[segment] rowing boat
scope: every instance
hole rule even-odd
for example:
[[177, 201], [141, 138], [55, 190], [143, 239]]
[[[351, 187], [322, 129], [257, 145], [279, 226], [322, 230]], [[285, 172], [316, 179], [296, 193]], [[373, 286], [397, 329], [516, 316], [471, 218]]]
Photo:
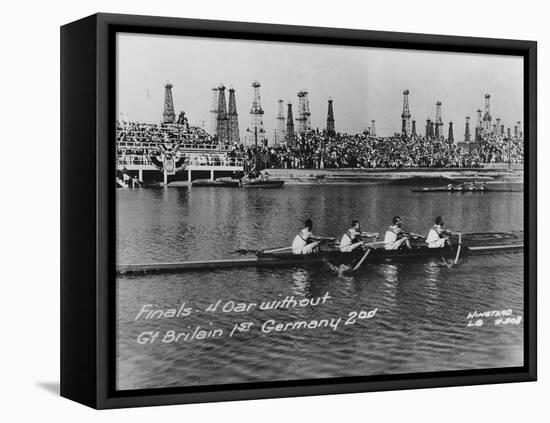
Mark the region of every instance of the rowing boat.
[[[352, 266], [364, 256], [366, 250], [360, 249], [345, 254], [335, 247], [326, 246], [317, 253], [305, 255], [296, 255], [291, 253], [288, 248], [258, 251], [253, 256], [235, 259], [203, 260], [163, 263], [130, 264], [117, 266], [117, 274], [164, 273], [173, 273], [191, 271], [235, 268], [256, 267], [307, 266], [326, 262], [335, 265], [344, 264]], [[372, 264], [393, 263], [434, 259], [454, 259], [457, 255], [458, 243], [454, 239], [452, 245], [441, 248], [429, 248], [422, 242], [413, 243], [413, 249], [385, 250], [381, 245], [372, 249], [367, 261]], [[474, 255], [524, 251], [523, 238], [513, 234], [501, 233], [487, 233], [485, 234], [466, 234], [460, 253], [461, 257]]]
[[420, 193], [441, 193], [445, 192], [450, 193], [476, 193], [499, 192], [522, 192], [518, 190], [508, 189], [496, 189], [487, 187], [483, 188], [477, 188], [469, 189], [471, 188], [457, 189], [458, 188], [449, 189], [446, 187], [425, 187], [418, 189], [411, 189], [411, 192]]

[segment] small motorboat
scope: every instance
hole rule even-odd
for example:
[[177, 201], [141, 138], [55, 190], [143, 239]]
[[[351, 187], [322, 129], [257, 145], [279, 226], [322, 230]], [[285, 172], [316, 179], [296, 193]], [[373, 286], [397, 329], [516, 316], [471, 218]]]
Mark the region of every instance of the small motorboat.
[[240, 186], [239, 181], [230, 179], [217, 179], [213, 180], [207, 179], [198, 179], [191, 182], [191, 187], [222, 187], [237, 188]]
[[253, 179], [243, 180], [242, 186], [246, 188], [279, 188], [283, 186], [285, 182], [284, 180], [261, 179]]

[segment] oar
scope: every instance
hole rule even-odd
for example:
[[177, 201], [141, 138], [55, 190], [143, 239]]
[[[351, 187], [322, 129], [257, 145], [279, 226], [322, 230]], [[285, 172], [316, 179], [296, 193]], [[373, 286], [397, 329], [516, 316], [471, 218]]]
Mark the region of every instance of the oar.
[[449, 264], [446, 259], [442, 258], [445, 264], [448, 268], [454, 267], [453, 266], [458, 264], [458, 262], [460, 255], [462, 244], [462, 233], [456, 232], [452, 232], [452, 231], [448, 233], [451, 235], [457, 235], [458, 237], [458, 244], [457, 253], [453, 262], [452, 258]]
[[457, 234], [459, 238], [458, 241], [458, 245], [457, 252], [454, 263], [456, 265], [458, 262], [461, 250], [462, 244], [462, 234], [460, 233], [456, 233], [456, 236]]
[[284, 251], [290, 250], [292, 249], [291, 245], [290, 247], [283, 247], [275, 249], [269, 250], [265, 250], [262, 252], [267, 253], [272, 253]]
[[365, 253], [357, 264], [352, 270], [352, 272], [356, 271], [362, 264], [369, 254], [372, 249], [372, 248], [369, 247]]

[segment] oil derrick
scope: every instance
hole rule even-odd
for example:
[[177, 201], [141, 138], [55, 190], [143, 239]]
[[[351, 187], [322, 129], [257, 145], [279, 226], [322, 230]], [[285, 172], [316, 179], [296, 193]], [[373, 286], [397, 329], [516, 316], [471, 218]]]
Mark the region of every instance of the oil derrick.
[[297, 123], [296, 128], [296, 132], [302, 132], [307, 131], [311, 129], [310, 115], [308, 93], [307, 91], [301, 91], [297, 93], [298, 99], [298, 118], [296, 118]]
[[505, 135], [505, 129], [504, 125], [501, 125], [500, 129], [500, 133], [503, 138]]
[[453, 124], [453, 123], [451, 120], [449, 123], [448, 136], [448, 140], [449, 144], [452, 144], [454, 141]]
[[507, 138], [510, 139], [511, 139], [511, 129], [509, 126], [507, 129]]
[[483, 126], [482, 116], [482, 112], [479, 108], [477, 111], [477, 119], [475, 131], [475, 140], [476, 142], [480, 142], [482, 138]]
[[430, 138], [432, 138], [432, 140], [435, 136], [435, 123], [436, 122], [432, 121], [430, 123]]
[[329, 135], [334, 135], [335, 133], [335, 127], [334, 122], [335, 122], [334, 118], [333, 107], [333, 100], [329, 98], [328, 103], [327, 122], [326, 126], [326, 130]]
[[278, 99], [278, 104], [277, 125], [277, 129], [275, 135], [275, 144], [282, 143], [285, 139], [285, 132], [286, 125], [284, 113], [284, 103], [282, 99]]
[[260, 88], [261, 84], [257, 81], [252, 82], [253, 94], [252, 105], [250, 111], [250, 127], [248, 128], [249, 136], [249, 145], [255, 145], [256, 143], [259, 145], [264, 144], [265, 134], [263, 126], [263, 116], [264, 112], [261, 106], [260, 92]]
[[483, 135], [485, 135], [491, 133], [492, 127], [492, 118], [490, 110], [490, 94], [485, 94], [485, 103], [483, 119]]
[[514, 136], [516, 139], [520, 139], [522, 134], [521, 133], [521, 122], [519, 121], [517, 121], [517, 125], [514, 126]]
[[441, 110], [442, 103], [438, 100], [436, 103], [436, 108], [435, 129], [435, 138], [438, 139], [442, 137], [443, 137], [443, 124]]
[[163, 113], [163, 123], [174, 124], [176, 118], [175, 116], [172, 92], [173, 85], [168, 82], [165, 86], [164, 112]]
[[213, 94], [211, 110], [210, 109], [211, 115], [211, 120], [210, 124], [211, 134], [215, 137], [217, 136], [217, 132], [218, 120], [217, 122], [218, 112], [219, 92], [218, 87], [213, 87], [212, 90]]
[[412, 126], [411, 133], [413, 137], [417, 135], [416, 124], [416, 120], [412, 120]]
[[228, 142], [240, 144], [240, 137], [238, 120], [238, 116], [235, 97], [235, 91], [232, 87], [229, 90], [228, 121]]
[[425, 135], [427, 139], [430, 139], [431, 137], [431, 131], [432, 123], [429, 117], [426, 121], [426, 128]]
[[227, 143], [228, 139], [228, 120], [226, 100], [225, 93], [225, 86], [221, 85], [218, 89], [218, 101], [217, 124], [217, 129], [218, 143], [222, 144]]
[[517, 122], [518, 132], [518, 139], [523, 139], [523, 132], [521, 128], [521, 122], [519, 121]]
[[292, 105], [290, 102], [288, 104], [286, 129], [285, 140], [288, 146], [293, 146], [295, 143], [294, 122], [292, 109]]
[[501, 126], [501, 119], [499, 118], [497, 118], [496, 121], [494, 134], [495, 136], [499, 136], [503, 135], [500, 130]]
[[410, 120], [411, 116], [409, 106], [409, 90], [404, 90], [403, 93], [403, 108], [401, 117], [402, 119], [402, 131], [401, 131], [403, 136], [407, 136], [410, 135]]
[[465, 142], [469, 142], [471, 141], [470, 124], [470, 118], [471, 117], [467, 116], [465, 122], [465, 127], [464, 140]]
[[371, 131], [370, 133], [372, 136], [376, 136], [376, 127], [375, 122], [376, 124], [375, 120], [372, 120], [371, 123]]

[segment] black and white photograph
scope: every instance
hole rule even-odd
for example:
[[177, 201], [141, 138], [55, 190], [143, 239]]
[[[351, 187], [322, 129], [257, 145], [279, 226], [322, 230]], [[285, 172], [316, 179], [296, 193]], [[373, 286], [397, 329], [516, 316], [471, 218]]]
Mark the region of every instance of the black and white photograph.
[[116, 127], [112, 131], [116, 148], [116, 195], [115, 387], [117, 391], [410, 374], [524, 367], [525, 361], [525, 255], [524, 156], [529, 143], [524, 120], [524, 56], [507, 55], [120, 32], [116, 34]]

